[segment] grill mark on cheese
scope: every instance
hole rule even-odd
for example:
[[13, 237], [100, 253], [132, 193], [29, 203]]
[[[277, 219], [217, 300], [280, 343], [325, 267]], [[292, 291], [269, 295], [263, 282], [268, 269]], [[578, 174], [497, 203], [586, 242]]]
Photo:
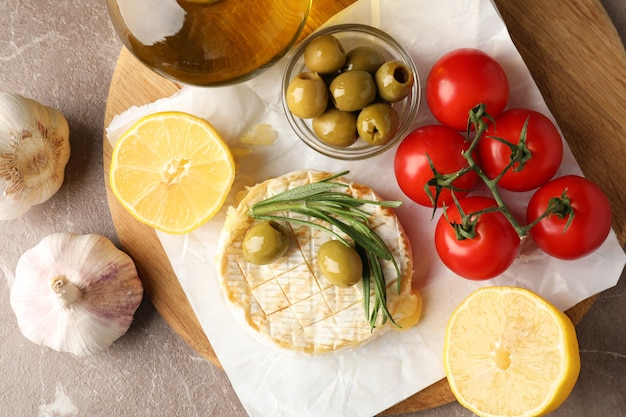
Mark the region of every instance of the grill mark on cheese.
[[[355, 347], [385, 332], [390, 327], [378, 325], [372, 332], [364, 310], [362, 282], [348, 288], [334, 286], [323, 276], [315, 259], [317, 250], [322, 243], [331, 238], [328, 233], [305, 225], [287, 223], [292, 237], [289, 249], [281, 259], [269, 265], [258, 265], [247, 263], [241, 255], [241, 244], [246, 230], [254, 221], [245, 214], [252, 204], [294, 187], [323, 179], [330, 175], [313, 171], [298, 171], [260, 184], [250, 189], [237, 208], [229, 209], [221, 236], [218, 252], [218, 266], [221, 286], [228, 302], [238, 316], [243, 316], [247, 325], [259, 335], [277, 346], [294, 351], [313, 354], [324, 353], [347, 347]], [[398, 296], [396, 289], [397, 281], [395, 269], [391, 261], [382, 261], [388, 292], [388, 306], [392, 312], [397, 299], [410, 293], [412, 269], [412, 261], [409, 243], [392, 209], [373, 205], [366, 205], [361, 207], [370, 213], [370, 227], [387, 243], [399, 265], [403, 276], [402, 295]], [[369, 187], [351, 183], [346, 191], [358, 198], [380, 199]], [[293, 217], [307, 218], [290, 212], [282, 214]], [[373, 285], [370, 295], [373, 304], [374, 294]]]

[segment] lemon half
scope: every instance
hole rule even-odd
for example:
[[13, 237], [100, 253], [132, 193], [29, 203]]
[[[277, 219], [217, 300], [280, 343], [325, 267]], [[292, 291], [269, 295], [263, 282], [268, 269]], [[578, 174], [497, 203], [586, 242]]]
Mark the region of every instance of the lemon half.
[[207, 120], [182, 112], [162, 112], [148, 115], [142, 118], [120, 136], [113, 150], [110, 168], [110, 186], [113, 193], [127, 211], [137, 220], [156, 229], [173, 234], [184, 234], [196, 229], [215, 215], [221, 208], [232, 186], [235, 175], [235, 164], [229, 148], [212, 125]]
[[543, 298], [528, 290], [515, 287], [484, 287], [472, 293], [458, 306], [449, 319], [444, 342], [444, 366], [451, 389], [459, 403], [481, 417], [521, 417], [542, 416], [554, 410], [564, 402], [575, 385], [580, 369], [579, 349], [574, 326], [568, 317]]

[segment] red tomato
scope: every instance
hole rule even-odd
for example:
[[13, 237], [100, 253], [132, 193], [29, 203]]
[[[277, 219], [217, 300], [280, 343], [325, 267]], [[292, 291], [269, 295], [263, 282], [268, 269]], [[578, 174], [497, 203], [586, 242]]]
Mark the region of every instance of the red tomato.
[[496, 117], [505, 109], [509, 95], [509, 84], [505, 72], [498, 62], [486, 53], [477, 49], [463, 48], [449, 52], [438, 59], [430, 71], [426, 84], [426, 96], [429, 107], [435, 118], [445, 125], [459, 131], [465, 131], [467, 127], [469, 111], [480, 103], [486, 104], [486, 110], [492, 117]]
[[536, 188], [550, 180], [556, 173], [561, 163], [563, 154], [563, 144], [559, 132], [550, 119], [538, 112], [527, 109], [512, 109], [504, 112], [495, 119], [495, 130], [493, 124], [485, 133], [478, 143], [478, 153], [481, 167], [487, 176], [492, 179], [499, 175], [507, 166], [510, 162], [512, 152], [510, 147], [488, 136], [495, 136], [515, 145], [519, 144], [520, 134], [527, 119], [528, 123], [526, 135], [526, 147], [530, 153], [530, 157], [519, 171], [514, 170], [520, 165], [516, 164], [507, 171], [499, 181], [498, 185], [505, 189], [513, 191], [528, 191]]
[[[469, 146], [462, 135], [453, 129], [440, 125], [429, 125], [414, 130], [401, 142], [395, 154], [394, 167], [396, 179], [403, 192], [412, 200], [424, 206], [434, 207], [425, 189], [426, 184], [435, 177], [428, 160], [429, 157], [436, 170], [442, 174], [455, 173], [468, 165], [462, 154]], [[452, 183], [456, 188], [468, 191], [454, 191], [458, 199], [463, 198], [474, 186], [477, 176], [475, 172], [471, 171], [459, 177]], [[437, 201], [437, 207], [454, 203], [449, 189], [442, 189]], [[430, 186], [431, 196], [436, 197], [436, 186]]]
[[546, 211], [550, 199], [561, 196], [565, 190], [574, 213], [574, 219], [566, 230], [567, 216], [560, 216], [554, 213], [541, 220], [531, 228], [529, 233], [539, 248], [548, 254], [556, 258], [570, 260], [580, 258], [593, 252], [605, 241], [611, 228], [611, 208], [607, 197], [599, 187], [588, 179], [574, 175], [567, 175], [553, 180], [540, 187], [531, 198], [528, 205], [526, 219], [528, 224], [532, 223]]
[[[435, 235], [435, 243], [438, 254], [445, 265], [451, 270], [462, 277], [473, 280], [484, 280], [492, 278], [504, 272], [513, 262], [519, 253], [520, 243], [520, 238], [511, 224], [501, 212], [494, 212], [480, 215], [476, 222], [475, 237], [459, 240], [454, 229], [450, 223], [461, 223], [462, 219], [457, 206], [447, 207], [448, 220], [442, 215], [436, 226]], [[471, 196], [459, 201], [464, 212], [468, 215], [483, 209], [497, 205], [494, 199], [481, 196]]]

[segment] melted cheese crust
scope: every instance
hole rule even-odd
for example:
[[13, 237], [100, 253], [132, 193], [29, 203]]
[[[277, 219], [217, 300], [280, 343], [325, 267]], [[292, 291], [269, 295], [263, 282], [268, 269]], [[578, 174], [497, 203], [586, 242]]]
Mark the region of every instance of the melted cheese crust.
[[[381, 313], [376, 328], [372, 331], [365, 313], [362, 281], [349, 288], [338, 287], [330, 283], [321, 273], [315, 258], [320, 245], [331, 238], [330, 234], [312, 227], [286, 223], [292, 235], [290, 247], [282, 258], [269, 265], [257, 265], [244, 261], [241, 248], [244, 234], [255, 221], [245, 214], [253, 204], [283, 191], [328, 177], [329, 173], [303, 170], [265, 181], [251, 188], [236, 208], [230, 207], [220, 236], [217, 260], [220, 283], [227, 301], [234, 310], [256, 334], [282, 348], [309, 354], [319, 354], [360, 345], [388, 330], [393, 324], [381, 324]], [[386, 242], [401, 270], [401, 292], [397, 292], [397, 275], [391, 262], [382, 261], [387, 286], [388, 308], [396, 321], [408, 315], [401, 306], [411, 296], [412, 258], [409, 241], [392, 209], [369, 204], [361, 207], [370, 213], [370, 227]], [[381, 200], [371, 188], [341, 179], [335, 179], [349, 185], [347, 192], [357, 198]], [[370, 304], [374, 305], [373, 284]]]

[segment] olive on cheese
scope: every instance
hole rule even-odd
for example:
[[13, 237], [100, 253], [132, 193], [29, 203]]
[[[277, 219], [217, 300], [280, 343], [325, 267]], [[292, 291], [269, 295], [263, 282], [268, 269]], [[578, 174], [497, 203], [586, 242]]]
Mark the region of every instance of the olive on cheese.
[[329, 240], [321, 245], [318, 250], [317, 258], [317, 262], [324, 276], [335, 285], [342, 287], [348, 287], [353, 285], [360, 281], [363, 273], [363, 266], [361, 258], [356, 249], [338, 240]]
[[256, 264], [263, 265], [271, 263], [280, 258], [288, 250], [290, 239], [286, 227], [275, 221], [263, 221], [251, 227], [245, 234], [242, 245], [242, 250], [244, 258], [249, 262]]

